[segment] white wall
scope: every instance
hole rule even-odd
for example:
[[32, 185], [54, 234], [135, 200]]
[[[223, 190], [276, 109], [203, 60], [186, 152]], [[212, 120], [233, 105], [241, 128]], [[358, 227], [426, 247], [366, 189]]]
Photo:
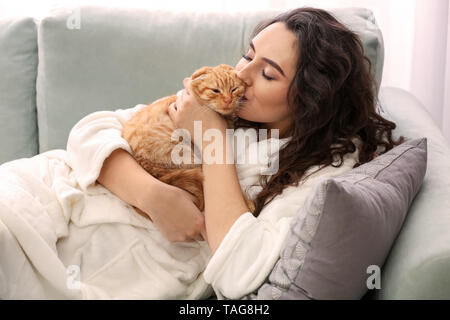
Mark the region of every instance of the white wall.
[[449, 9], [448, 0], [416, 0], [414, 39], [412, 49], [413, 55], [409, 85], [407, 88], [417, 96], [427, 107], [436, 123], [441, 127], [450, 125], [450, 123], [443, 123], [444, 98], [445, 94], [445, 80], [446, 60], [448, 55], [447, 48], [447, 38]]
[[447, 138], [450, 142], [450, 3], [448, 6], [448, 16], [447, 37], [446, 60], [446, 66], [445, 87], [444, 85], [445, 91], [444, 98], [442, 122], [443, 133]]

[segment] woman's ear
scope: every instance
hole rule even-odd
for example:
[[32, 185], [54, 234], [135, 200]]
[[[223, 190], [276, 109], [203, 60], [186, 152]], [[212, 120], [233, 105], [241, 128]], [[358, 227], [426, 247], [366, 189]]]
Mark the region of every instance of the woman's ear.
[[204, 74], [205, 74], [213, 68], [211, 67], [209, 67], [205, 66], [207, 67], [203, 67], [197, 70], [192, 74], [191, 79], [193, 80], [199, 77]]

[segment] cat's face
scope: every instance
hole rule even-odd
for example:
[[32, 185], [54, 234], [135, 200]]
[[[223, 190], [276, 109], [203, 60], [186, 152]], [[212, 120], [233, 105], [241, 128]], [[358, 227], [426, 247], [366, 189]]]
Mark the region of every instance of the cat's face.
[[191, 88], [194, 94], [200, 103], [207, 106], [223, 115], [234, 114], [239, 105], [239, 101], [244, 95], [246, 87], [244, 82], [238, 78], [237, 74], [233, 67], [224, 64], [214, 67], [203, 67], [194, 72], [191, 78]]

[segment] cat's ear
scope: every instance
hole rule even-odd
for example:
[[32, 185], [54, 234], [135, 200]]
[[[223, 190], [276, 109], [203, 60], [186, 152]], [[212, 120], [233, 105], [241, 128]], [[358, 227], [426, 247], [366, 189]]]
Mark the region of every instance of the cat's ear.
[[191, 79], [193, 80], [199, 77], [204, 74], [205, 74], [213, 68], [211, 67], [203, 67], [197, 70], [192, 74]]

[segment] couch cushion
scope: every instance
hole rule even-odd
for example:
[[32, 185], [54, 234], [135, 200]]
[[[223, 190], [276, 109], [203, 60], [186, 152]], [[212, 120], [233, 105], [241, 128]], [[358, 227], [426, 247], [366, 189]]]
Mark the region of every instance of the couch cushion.
[[[263, 19], [274, 16], [279, 12], [260, 12], [240, 14], [202, 13], [181, 13], [83, 6], [63, 9], [42, 20], [38, 31], [39, 53], [39, 68], [37, 86], [40, 152], [56, 148], [65, 148], [68, 135], [73, 125], [83, 117], [95, 111], [132, 107], [139, 103], [148, 103], [156, 99], [177, 92], [182, 86], [182, 80], [201, 66], [223, 63], [235, 65], [248, 45], [249, 37], [254, 26]], [[365, 9], [336, 10], [336, 16], [361, 35], [368, 55], [375, 67], [377, 79], [381, 79], [382, 55], [382, 41], [381, 34], [374, 21], [371, 12]]]
[[413, 139], [423, 136], [427, 136], [427, 172], [422, 186], [409, 211], [407, 219], [383, 269], [381, 285], [382, 290], [375, 290], [374, 298], [381, 299], [449, 299], [450, 295], [450, 161], [450, 146], [424, 106], [410, 93], [401, 88], [381, 88], [380, 95], [381, 104], [390, 119], [396, 123], [397, 127], [394, 132], [394, 138], [402, 135]]
[[[301, 209], [301, 213], [294, 218], [280, 259], [264, 285], [255, 293], [246, 298], [272, 299], [361, 299], [368, 290], [368, 283], [378, 285], [381, 281], [381, 274], [375, 272], [380, 271], [401, 228], [409, 208], [422, 183], [426, 171], [427, 157], [427, 139], [423, 138], [407, 141], [373, 160], [341, 176], [319, 183], [310, 194]], [[379, 276], [380, 282], [372, 282], [371, 275]]]
[[377, 94], [379, 90], [381, 82], [384, 63], [384, 43], [381, 31], [378, 26], [372, 11], [366, 8], [340, 8], [331, 10], [337, 19], [346, 25], [349, 29], [358, 34], [363, 44], [365, 54], [371, 62], [372, 72], [375, 78], [377, 87]]
[[38, 151], [38, 141], [36, 119], [35, 80], [36, 82], [38, 52], [37, 47], [37, 27], [35, 21], [31, 18], [2, 18], [0, 22], [0, 124], [0, 149], [0, 163], [19, 158], [34, 156]]

